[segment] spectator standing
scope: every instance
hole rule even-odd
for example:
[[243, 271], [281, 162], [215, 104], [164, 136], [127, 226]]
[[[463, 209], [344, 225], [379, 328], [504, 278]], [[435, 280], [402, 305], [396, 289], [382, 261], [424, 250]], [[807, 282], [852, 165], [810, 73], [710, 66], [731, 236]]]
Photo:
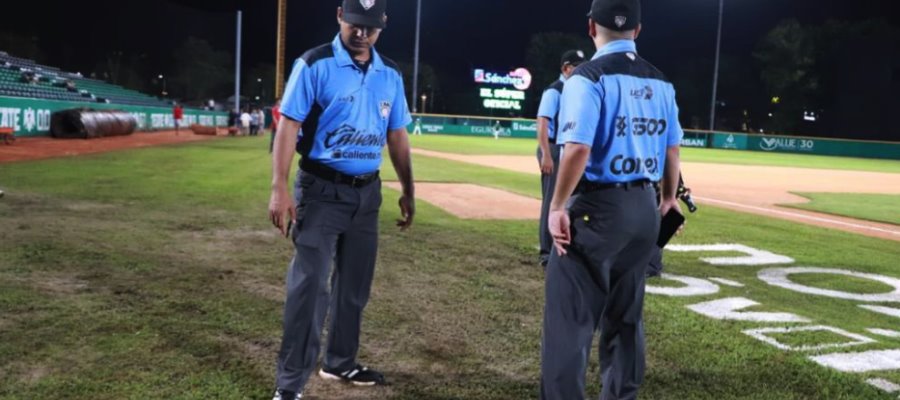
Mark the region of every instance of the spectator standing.
[[183, 107], [179, 104], [176, 103], [173, 108], [173, 115], [176, 134], [177, 135], [179, 134], [179, 130], [182, 123], [183, 117]]
[[244, 110], [240, 117], [241, 126], [241, 130], [242, 134], [249, 135], [251, 131], [250, 132], [251, 126], [251, 117], [248, 111]]

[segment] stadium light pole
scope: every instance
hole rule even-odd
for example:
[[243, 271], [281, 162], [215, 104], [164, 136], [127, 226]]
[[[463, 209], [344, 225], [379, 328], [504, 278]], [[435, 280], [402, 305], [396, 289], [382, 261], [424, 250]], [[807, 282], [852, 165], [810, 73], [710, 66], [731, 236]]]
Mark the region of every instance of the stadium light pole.
[[235, 112], [240, 114], [240, 87], [241, 65], [241, 50], [242, 42], [241, 44], [242, 34], [242, 10], [237, 12], [236, 47], [236, 59], [235, 82]]
[[[418, 95], [418, 86], [419, 64], [420, 38], [421, 24], [421, 0], [417, 0], [416, 34], [415, 39], [414, 61], [413, 82], [412, 103], [413, 113], [417, 113], [416, 98]], [[423, 108], [424, 110], [424, 103]]]
[[715, 123], [717, 100], [717, 89], [719, 73], [720, 60], [721, 42], [723, 18], [724, 0], [719, 0], [719, 7], [718, 26], [716, 50], [714, 72], [712, 94], [712, 102], [711, 106], [709, 130], [711, 131], [715, 130]]
[[285, 84], [285, 53], [287, 14], [287, 0], [278, 0], [278, 16], [277, 27], [276, 50], [276, 65], [275, 88], [275, 98], [278, 99], [282, 97]]

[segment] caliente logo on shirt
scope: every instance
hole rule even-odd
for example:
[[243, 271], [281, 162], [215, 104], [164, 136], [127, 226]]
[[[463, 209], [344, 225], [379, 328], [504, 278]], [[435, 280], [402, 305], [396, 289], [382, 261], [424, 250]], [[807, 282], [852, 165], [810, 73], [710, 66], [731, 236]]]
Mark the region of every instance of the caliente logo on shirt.
[[343, 124], [335, 130], [326, 133], [323, 142], [324, 148], [332, 152], [332, 158], [337, 159], [378, 159], [381, 153], [381, 149], [386, 145], [386, 136], [382, 134], [374, 134], [359, 130], [348, 124]]

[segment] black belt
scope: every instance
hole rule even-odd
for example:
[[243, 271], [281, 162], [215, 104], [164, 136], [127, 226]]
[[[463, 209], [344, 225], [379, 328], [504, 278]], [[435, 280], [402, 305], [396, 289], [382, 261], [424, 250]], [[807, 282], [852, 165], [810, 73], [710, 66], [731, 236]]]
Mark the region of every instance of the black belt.
[[642, 179], [628, 182], [606, 183], [598, 183], [585, 180], [580, 181], [577, 188], [577, 192], [581, 193], [585, 193], [603, 190], [620, 188], [624, 189], [654, 187], [658, 184], [650, 180], [646, 179]]
[[311, 160], [303, 159], [300, 163], [300, 167], [303, 172], [308, 173], [329, 182], [348, 185], [355, 188], [363, 187], [379, 179], [380, 175], [379, 170], [368, 174], [353, 176], [344, 174], [325, 165]]

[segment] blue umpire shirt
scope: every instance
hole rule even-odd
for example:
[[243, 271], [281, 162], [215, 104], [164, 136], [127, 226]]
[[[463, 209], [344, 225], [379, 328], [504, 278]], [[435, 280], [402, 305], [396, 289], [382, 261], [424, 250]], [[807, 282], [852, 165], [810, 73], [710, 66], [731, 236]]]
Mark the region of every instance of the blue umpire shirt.
[[556, 134], [558, 127], [558, 118], [560, 110], [560, 98], [564, 87], [565, 77], [561, 75], [559, 79], [548, 87], [543, 93], [537, 116], [549, 119], [548, 134], [548, 138], [551, 144], [556, 143]]
[[656, 182], [661, 180], [665, 165], [667, 148], [679, 145], [684, 133], [679, 122], [674, 87], [659, 70], [637, 55], [635, 42], [631, 40], [617, 40], [599, 49], [590, 62], [580, 65], [566, 82], [561, 99], [559, 144], [576, 143], [591, 146], [591, 151], [585, 172], [586, 180], [597, 183], [620, 183], [646, 179]]
[[387, 141], [387, 132], [406, 127], [411, 121], [404, 89], [402, 76], [396, 63], [379, 55], [373, 47], [367, 72], [356, 64], [344, 46], [339, 35], [330, 43], [310, 50], [296, 61], [284, 93], [281, 111], [283, 115], [293, 120], [302, 122], [302, 128], [298, 135], [297, 151], [307, 160], [318, 162], [347, 175], [357, 176], [378, 171], [382, 161], [382, 150]]

